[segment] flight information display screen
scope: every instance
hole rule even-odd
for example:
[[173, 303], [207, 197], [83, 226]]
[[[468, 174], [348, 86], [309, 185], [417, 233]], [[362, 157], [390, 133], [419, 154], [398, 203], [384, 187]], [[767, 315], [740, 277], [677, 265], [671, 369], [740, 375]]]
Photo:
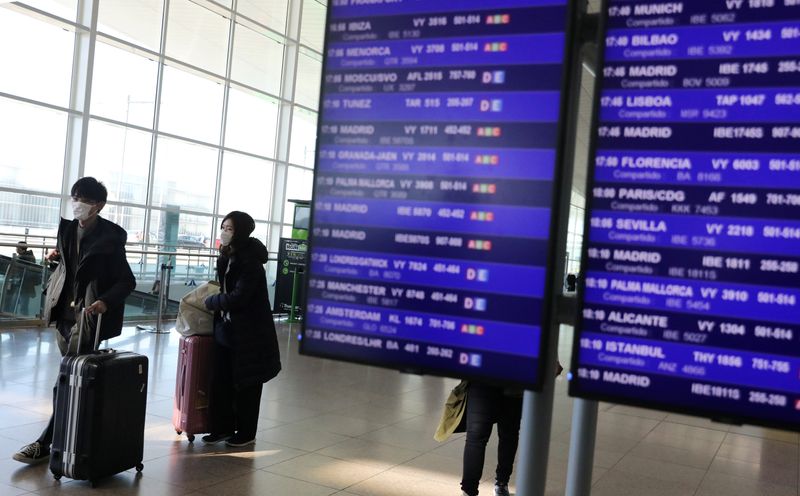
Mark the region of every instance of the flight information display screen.
[[543, 326], [547, 323], [548, 262], [553, 252], [551, 240], [562, 129], [562, 99], [569, 42], [566, 33], [572, 10], [567, 0], [330, 0], [329, 5], [314, 192], [307, 310], [301, 338], [301, 353], [434, 374], [486, 379], [538, 388]]
[[584, 261], [585, 286], [581, 319], [576, 337], [570, 391], [574, 395], [678, 411], [721, 419], [797, 429], [800, 425], [800, 187], [800, 0], [767, 0], [641, 1], [608, 1], [606, 41], [598, 115], [594, 169], [589, 191], [588, 240]]

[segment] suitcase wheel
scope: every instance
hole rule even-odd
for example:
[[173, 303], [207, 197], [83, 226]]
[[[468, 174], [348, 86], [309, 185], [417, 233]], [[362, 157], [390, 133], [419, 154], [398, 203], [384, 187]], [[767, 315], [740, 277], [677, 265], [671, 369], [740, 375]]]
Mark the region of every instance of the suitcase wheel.
[[188, 435], [187, 437], [189, 442], [192, 443], [194, 442], [195, 438], [195, 436], [193, 435]]
[[182, 430], [176, 429], [175, 431], [177, 435], [181, 435], [183, 433]]
[[138, 463], [135, 468], [137, 472], [142, 472], [144, 465], [142, 463]]
[[54, 474], [54, 479], [58, 481], [59, 480], [63, 477], [62, 476], [61, 474]]

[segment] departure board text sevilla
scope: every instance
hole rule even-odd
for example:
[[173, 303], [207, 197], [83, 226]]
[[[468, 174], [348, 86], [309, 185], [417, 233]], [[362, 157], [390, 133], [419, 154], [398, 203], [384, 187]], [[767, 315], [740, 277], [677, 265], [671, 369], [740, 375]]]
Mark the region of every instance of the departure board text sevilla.
[[300, 352], [406, 370], [537, 386], [549, 260], [561, 130], [569, 8], [567, 0], [331, 0], [329, 6], [315, 180], [307, 305]]
[[605, 51], [589, 215], [582, 321], [576, 338], [571, 394], [680, 411], [724, 419], [799, 429], [800, 423], [800, 0], [721, 0], [669, 1], [609, 1]]

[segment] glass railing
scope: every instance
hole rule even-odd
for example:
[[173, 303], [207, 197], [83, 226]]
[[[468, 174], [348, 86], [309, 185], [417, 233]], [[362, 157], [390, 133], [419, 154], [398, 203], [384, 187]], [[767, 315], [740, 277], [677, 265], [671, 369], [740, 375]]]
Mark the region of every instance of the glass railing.
[[173, 284], [180, 283], [190, 285], [215, 278], [215, 262], [219, 252], [215, 249], [195, 245], [175, 244], [156, 244], [130, 243], [126, 246], [128, 262], [139, 283], [153, 282], [160, 279], [161, 264], [167, 264], [171, 266], [171, 280]]
[[[179, 299], [200, 284], [215, 279], [217, 250], [189, 245], [174, 245], [131, 243], [126, 246], [127, 259], [137, 282], [136, 290], [125, 301], [125, 321], [130, 322], [155, 321], [158, 313], [159, 291], [167, 290], [167, 299], [162, 317], [167, 319], [176, 318]], [[41, 256], [37, 255], [39, 264], [0, 254], [0, 325], [33, 325], [42, 324], [41, 319], [44, 300], [43, 294], [52, 271], [50, 264], [41, 261]], [[38, 245], [31, 238], [27, 238], [29, 248], [39, 255], [48, 252], [53, 248], [54, 241], [42, 238]], [[6, 250], [13, 250], [20, 238], [12, 239], [6, 234], [0, 244]], [[168, 283], [164, 285], [162, 279], [162, 264], [171, 267], [167, 279]]]
[[[135, 246], [128, 250], [128, 260], [137, 282], [137, 287], [126, 300], [124, 316], [126, 322], [155, 321], [158, 315], [159, 293], [162, 289], [161, 276], [161, 263], [171, 265], [167, 297], [162, 318], [173, 319], [177, 316], [178, 302], [182, 296], [198, 285], [215, 277], [215, 266], [216, 254], [185, 252], [158, 252], [162, 247]], [[44, 290], [53, 271], [49, 264], [33, 263], [0, 254], [0, 325], [42, 324]]]
[[0, 276], [2, 280], [0, 290], [0, 319], [4, 320], [13, 319], [37, 319], [41, 316], [42, 296], [42, 290], [50, 271], [44, 271], [42, 266], [13, 257], [9, 257], [0, 255]]

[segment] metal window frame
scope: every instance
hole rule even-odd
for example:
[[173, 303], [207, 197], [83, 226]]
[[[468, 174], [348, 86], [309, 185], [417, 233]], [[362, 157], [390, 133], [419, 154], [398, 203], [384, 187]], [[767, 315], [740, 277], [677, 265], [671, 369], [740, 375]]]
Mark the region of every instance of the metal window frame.
[[[155, 170], [159, 139], [163, 137], [214, 148], [218, 153], [217, 173], [214, 188], [214, 205], [211, 213], [180, 209], [187, 215], [218, 218], [225, 214], [219, 211], [219, 200], [225, 153], [230, 152], [272, 163], [273, 173], [266, 216], [258, 215], [256, 221], [269, 226], [267, 245], [276, 244], [286, 225], [283, 220], [290, 166], [307, 171], [314, 168], [293, 163], [289, 160], [294, 110], [299, 109], [318, 115], [318, 110], [295, 102], [298, 65], [301, 50], [321, 57], [323, 53], [302, 42], [303, 0], [287, 0], [286, 23], [284, 33], [238, 12], [238, 0], [233, 0], [230, 9], [213, 0], [205, 0], [210, 9], [231, 14], [225, 75], [219, 75], [166, 55], [167, 36], [170, 20], [170, 0], [163, 0], [159, 47], [157, 52], [100, 30], [98, 24], [99, 0], [78, 0], [76, 19], [70, 20], [26, 4], [14, 2], [9, 6], [12, 10], [73, 31], [76, 38], [73, 53], [69, 107], [64, 107], [17, 95], [0, 92], [2, 98], [64, 113], [68, 119], [61, 191], [56, 193], [9, 187], [0, 187], [0, 192], [24, 194], [65, 199], [69, 197], [71, 186], [85, 171], [89, 123], [93, 120], [150, 134], [151, 143], [144, 205], [130, 202], [108, 201], [109, 205], [144, 209], [144, 224], [140, 227], [148, 242], [152, 213], [166, 210], [154, 204]], [[114, 119], [91, 113], [91, 104], [95, 51], [98, 41], [124, 49], [157, 62], [157, 68], [152, 127], [128, 124]], [[224, 84], [224, 96], [220, 121], [220, 138], [218, 143], [210, 143], [159, 130], [165, 68], [166, 64]], [[240, 89], [272, 99], [279, 105], [273, 157], [225, 146], [225, 137], [231, 89]], [[282, 42], [285, 48], [282, 62], [280, 94], [274, 95], [231, 78], [237, 23], [251, 26]], [[68, 203], [62, 201], [61, 216], [69, 216]]]

